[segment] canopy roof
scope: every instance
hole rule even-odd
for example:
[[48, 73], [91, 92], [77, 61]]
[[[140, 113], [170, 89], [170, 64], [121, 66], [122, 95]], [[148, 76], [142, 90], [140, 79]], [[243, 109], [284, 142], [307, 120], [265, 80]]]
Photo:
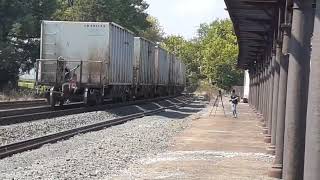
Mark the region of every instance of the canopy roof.
[[277, 6], [280, 0], [225, 0], [226, 5], [230, 15], [232, 21], [234, 25], [235, 32], [238, 39], [239, 49], [238, 66], [244, 69], [247, 69], [260, 61], [266, 58], [264, 57], [272, 51], [273, 40], [276, 35], [275, 29], [278, 25], [278, 17]]

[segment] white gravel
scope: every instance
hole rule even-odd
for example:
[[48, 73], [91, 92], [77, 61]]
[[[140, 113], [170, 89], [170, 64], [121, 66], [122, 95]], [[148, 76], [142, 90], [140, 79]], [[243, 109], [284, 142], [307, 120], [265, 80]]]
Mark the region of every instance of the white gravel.
[[106, 120], [111, 118], [116, 117], [116, 115], [108, 112], [98, 111], [97, 112], [93, 112], [80, 114], [70, 115], [50, 119], [46, 119], [42, 120], [17, 124], [6, 126], [0, 126], [0, 145], [3, 145], [28, 139], [38, 137], [57, 132], [78, 127], [82, 126], [96, 122]]
[[[134, 120], [124, 124], [106, 129], [77, 136], [68, 140], [45, 146], [39, 149], [15, 155], [11, 157], [0, 160], [0, 179], [106, 179], [112, 176], [117, 175], [127, 168], [129, 164], [138, 163], [137, 160], [166, 151], [165, 150], [170, 144], [172, 137], [189, 125], [192, 115], [202, 110], [202, 105], [193, 102], [191, 105], [180, 109], [172, 109], [154, 116], [145, 117], [140, 119]], [[103, 115], [98, 113], [98, 116]]]

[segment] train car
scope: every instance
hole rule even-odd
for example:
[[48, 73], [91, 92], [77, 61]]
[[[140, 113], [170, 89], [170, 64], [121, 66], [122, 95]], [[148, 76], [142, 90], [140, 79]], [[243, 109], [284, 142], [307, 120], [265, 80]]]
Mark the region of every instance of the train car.
[[105, 98], [112, 98], [116, 100], [125, 100], [132, 96], [134, 47], [134, 34], [128, 30], [114, 23], [104, 22], [79, 22], [57, 21], [43, 21], [41, 25], [41, 39], [40, 58], [37, 62], [37, 68], [36, 79], [37, 85], [44, 85], [51, 86], [49, 102], [53, 107], [57, 104], [62, 104], [66, 101], [83, 101], [88, 104], [93, 103], [99, 103]]
[[186, 77], [185, 72], [186, 74], [186, 69], [184, 63], [178, 58], [174, 55], [170, 53], [169, 54], [169, 77], [168, 90], [169, 94], [179, 94], [184, 90], [186, 82]]
[[67, 102], [82, 101], [87, 104], [100, 104], [105, 99], [112, 99], [115, 101], [125, 101], [129, 99], [142, 98], [148, 98], [156, 96], [174, 95], [181, 92], [185, 85], [185, 66], [172, 54], [159, 47], [154, 43], [143, 38], [137, 37], [130, 31], [114, 23], [108, 22], [80, 22], [58, 21], [43, 21], [41, 24], [41, 36], [40, 57], [37, 61], [36, 80], [37, 86], [47, 86], [51, 87], [48, 97], [51, 106], [61, 105]]
[[144, 98], [153, 97], [155, 96], [156, 78], [156, 62], [155, 64], [156, 59], [155, 54], [156, 44], [148, 40], [141, 37], [135, 37], [134, 44], [134, 78], [135, 92], [135, 96], [139, 98]]
[[179, 59], [177, 59], [175, 65], [175, 72], [176, 70], [175, 75], [176, 75], [175, 78], [175, 88], [174, 93], [176, 94], [180, 94], [184, 89], [186, 81], [185, 76], [185, 72], [186, 74], [185, 69], [186, 71], [184, 63]]
[[181, 60], [179, 64], [180, 65], [178, 73], [177, 92], [175, 93], [179, 93], [179, 94], [184, 91], [186, 84], [186, 67], [185, 65]]
[[159, 96], [166, 96], [170, 93], [168, 91], [169, 79], [169, 68], [170, 54], [168, 54], [168, 52], [159, 46], [156, 46], [155, 53], [156, 72], [156, 95]]
[[175, 94], [176, 78], [176, 59], [175, 55], [174, 55], [171, 53], [168, 54], [169, 58], [169, 74], [168, 72], [169, 77], [168, 90], [168, 94], [171, 95]]

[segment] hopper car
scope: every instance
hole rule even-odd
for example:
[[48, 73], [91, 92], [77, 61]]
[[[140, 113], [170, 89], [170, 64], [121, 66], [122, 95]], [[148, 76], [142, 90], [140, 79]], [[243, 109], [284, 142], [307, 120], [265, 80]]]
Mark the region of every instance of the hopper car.
[[48, 101], [51, 106], [62, 105], [69, 102], [78, 102], [82, 101], [87, 105], [100, 104], [106, 99], [111, 99], [114, 101], [123, 101], [179, 94], [184, 90], [186, 79], [185, 73], [186, 69], [184, 64], [177, 58], [153, 42], [141, 37], [135, 37], [134, 33], [121, 26], [111, 22], [82, 22], [60, 21], [41, 21], [41, 30], [40, 59], [37, 60], [36, 67], [36, 81], [37, 85], [50, 87], [50, 91], [47, 92]]

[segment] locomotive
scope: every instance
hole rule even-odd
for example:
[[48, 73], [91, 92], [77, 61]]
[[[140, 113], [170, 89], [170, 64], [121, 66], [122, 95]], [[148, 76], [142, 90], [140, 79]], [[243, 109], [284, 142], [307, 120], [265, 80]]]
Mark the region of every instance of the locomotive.
[[51, 106], [62, 105], [69, 102], [78, 102], [82, 101], [87, 105], [100, 104], [106, 99], [111, 99], [114, 101], [124, 101], [180, 94], [184, 90], [186, 79], [186, 67], [183, 62], [174, 55], [168, 52], [155, 43], [144, 38], [135, 36], [133, 32], [112, 22], [84, 22], [62, 21], [42, 21], [41, 30], [40, 59], [37, 60], [36, 67], [36, 81], [37, 85], [50, 87], [50, 91], [47, 92], [48, 101]]

